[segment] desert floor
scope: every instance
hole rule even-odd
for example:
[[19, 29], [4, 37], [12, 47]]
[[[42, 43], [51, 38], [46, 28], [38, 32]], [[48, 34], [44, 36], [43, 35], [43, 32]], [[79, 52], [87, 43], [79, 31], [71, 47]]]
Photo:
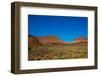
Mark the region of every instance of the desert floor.
[[63, 59], [72, 59], [83, 58], [87, 58], [88, 50], [87, 52], [87, 47], [85, 44], [84, 46], [78, 45], [65, 45], [63, 46], [35, 46], [28, 50], [28, 60], [48, 60]]

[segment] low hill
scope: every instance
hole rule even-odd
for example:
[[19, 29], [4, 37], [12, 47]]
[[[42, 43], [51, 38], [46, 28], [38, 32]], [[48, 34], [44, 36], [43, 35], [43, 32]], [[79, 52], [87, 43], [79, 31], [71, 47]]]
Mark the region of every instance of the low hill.
[[33, 46], [42, 45], [62, 45], [73, 44], [86, 45], [87, 45], [87, 38], [76, 38], [74, 42], [71, 43], [65, 42], [57, 37], [58, 36], [35, 36], [29, 35], [28, 42], [29, 46]]

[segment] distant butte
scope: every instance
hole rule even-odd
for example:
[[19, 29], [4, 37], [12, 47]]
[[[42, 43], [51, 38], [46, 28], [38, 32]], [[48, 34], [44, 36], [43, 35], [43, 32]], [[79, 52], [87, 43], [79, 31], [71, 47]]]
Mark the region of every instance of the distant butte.
[[[37, 36], [39, 37], [35, 36], [29, 35], [28, 42], [29, 47], [30, 46], [43, 45], [62, 45], [60, 46], [69, 44], [71, 43], [65, 42], [62, 40], [61, 40], [56, 36]], [[72, 43], [79, 43], [83, 44], [83, 43], [87, 44], [87, 38], [76, 38], [74, 42]]]

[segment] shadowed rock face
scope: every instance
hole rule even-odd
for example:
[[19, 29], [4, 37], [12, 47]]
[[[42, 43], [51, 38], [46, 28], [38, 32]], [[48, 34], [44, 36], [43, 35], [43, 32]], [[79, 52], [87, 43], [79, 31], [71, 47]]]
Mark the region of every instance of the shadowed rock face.
[[28, 42], [28, 46], [33, 47], [33, 46], [42, 45], [41, 43], [36, 36], [31, 36], [33, 37], [29, 37]]

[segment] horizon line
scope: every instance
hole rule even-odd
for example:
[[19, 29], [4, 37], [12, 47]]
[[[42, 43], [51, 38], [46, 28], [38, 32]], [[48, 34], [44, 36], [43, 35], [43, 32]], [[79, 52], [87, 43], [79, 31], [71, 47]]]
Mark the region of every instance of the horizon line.
[[33, 36], [40, 37], [47, 37], [51, 36], [54, 37], [54, 36], [61, 40], [65, 42], [74, 42], [75, 40], [75, 39], [79, 38], [83, 38], [88, 40], [88, 37], [81, 37], [73, 38], [73, 40], [71, 41], [66, 41], [57, 36], [53, 35], [49, 35], [41, 36], [32, 35], [28, 34], [28, 38], [29, 36], [29, 35], [33, 37]]

